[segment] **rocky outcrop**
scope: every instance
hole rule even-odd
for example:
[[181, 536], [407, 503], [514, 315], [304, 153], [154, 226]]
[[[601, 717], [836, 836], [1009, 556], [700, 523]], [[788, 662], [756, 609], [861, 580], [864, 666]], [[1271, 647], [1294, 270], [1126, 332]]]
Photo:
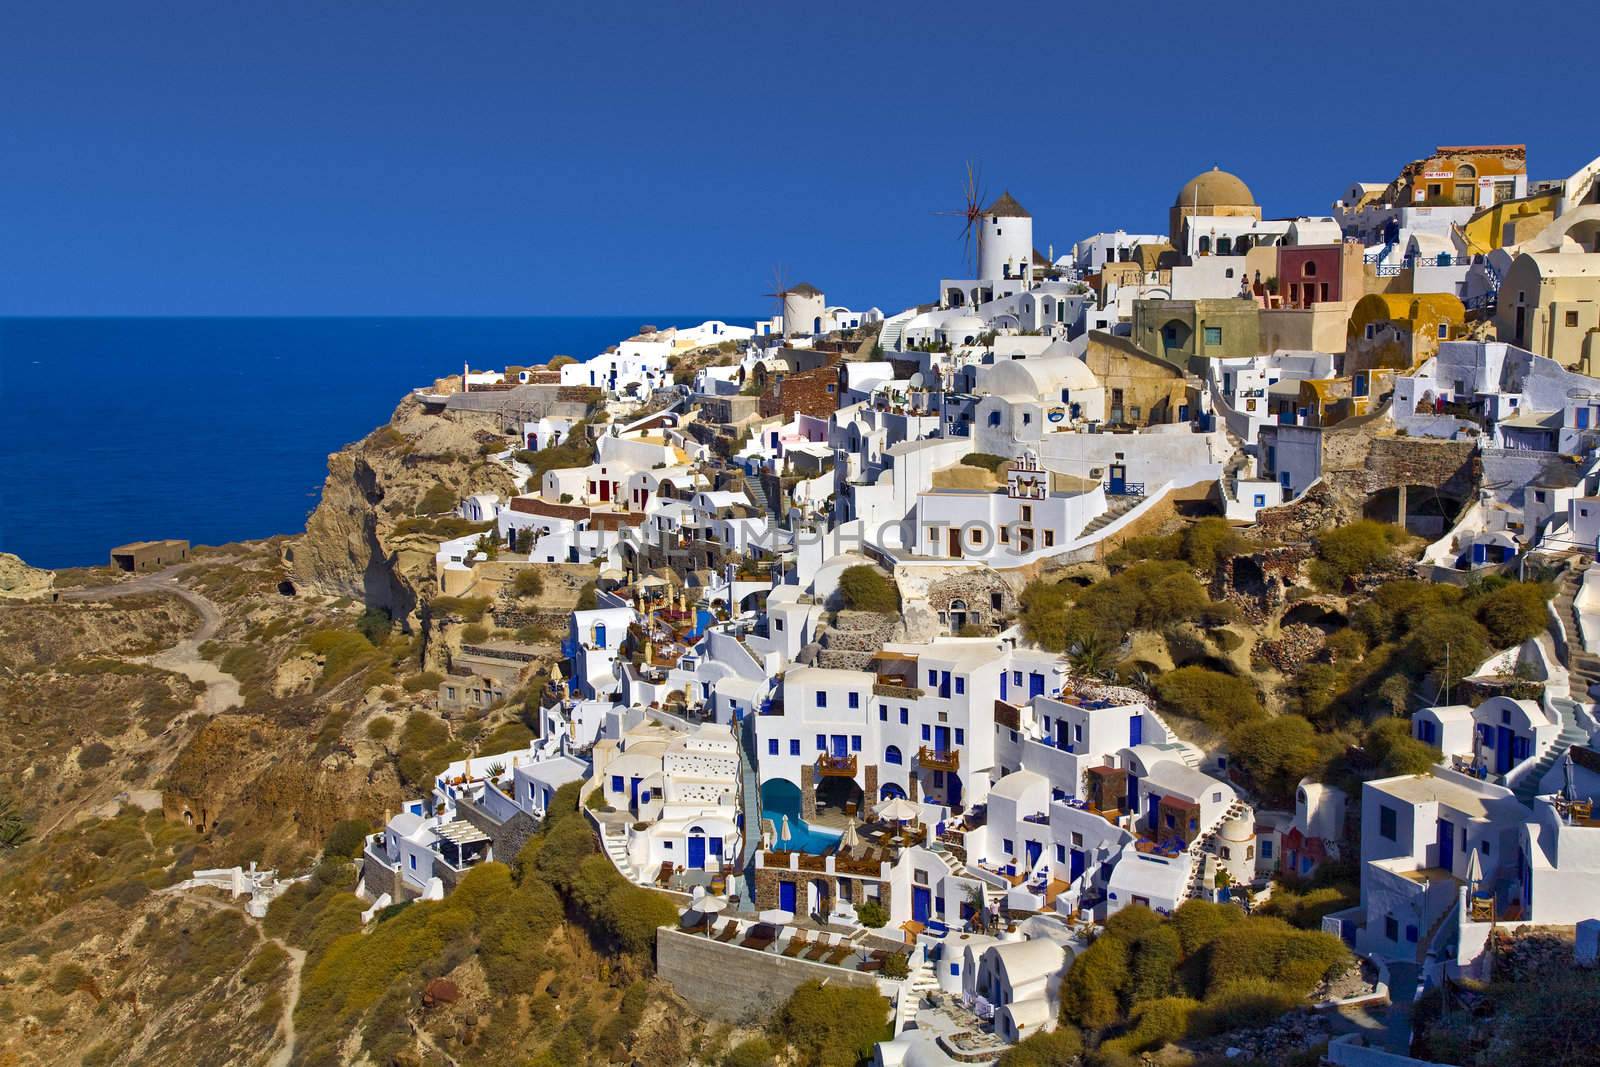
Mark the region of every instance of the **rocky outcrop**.
[[55, 573], [35, 568], [28, 565], [16, 555], [9, 553], [0, 553], [0, 599], [11, 599], [22, 600], [40, 598], [48, 595], [55, 581]]
[[499, 438], [499, 428], [491, 416], [478, 413], [424, 414], [416, 399], [408, 397], [398, 406], [389, 423], [329, 458], [329, 471], [318, 506], [308, 520], [305, 533], [286, 546], [285, 556], [299, 590], [352, 598], [389, 611], [404, 621], [431, 587], [433, 549], [441, 538], [427, 532], [403, 531], [399, 523], [413, 515], [426, 492], [441, 484], [458, 499], [477, 493], [495, 493], [508, 498], [516, 489], [510, 472], [479, 454], [482, 446]]

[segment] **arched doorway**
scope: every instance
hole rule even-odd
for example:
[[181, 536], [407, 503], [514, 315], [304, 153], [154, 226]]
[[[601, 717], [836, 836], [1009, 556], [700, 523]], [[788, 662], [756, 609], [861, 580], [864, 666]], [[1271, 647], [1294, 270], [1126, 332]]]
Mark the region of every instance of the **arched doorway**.
[[950, 602], [949, 611], [949, 624], [951, 632], [957, 634], [968, 624], [968, 609], [966, 601], [957, 597]]
[[886, 783], [880, 788], [880, 800], [901, 799], [906, 799], [906, 791], [900, 786], [892, 782]]
[[848, 815], [861, 810], [864, 798], [862, 789], [853, 778], [840, 776], [823, 776], [818, 782], [815, 789], [816, 803], [819, 812], [831, 812], [843, 815]]
[[824, 879], [811, 879], [807, 886], [807, 915], [821, 919], [825, 919], [832, 907], [828, 882]]

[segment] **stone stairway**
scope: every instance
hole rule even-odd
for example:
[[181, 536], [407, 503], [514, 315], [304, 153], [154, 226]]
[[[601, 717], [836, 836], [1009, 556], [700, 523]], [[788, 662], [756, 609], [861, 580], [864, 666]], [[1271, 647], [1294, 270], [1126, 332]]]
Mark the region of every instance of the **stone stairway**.
[[938, 982], [932, 961], [924, 957], [922, 953], [915, 952], [905, 984], [912, 996], [917, 997], [938, 991]]
[[905, 328], [913, 316], [911, 312], [902, 312], [885, 320], [878, 341], [885, 353], [896, 352], [900, 350]]
[[1109, 497], [1107, 510], [1087, 524], [1079, 536], [1085, 538], [1090, 537], [1144, 502], [1146, 498], [1131, 496]]
[[1248, 809], [1242, 802], [1236, 799], [1220, 818], [1190, 844], [1187, 853], [1191, 858], [1191, 869], [1185, 897], [1191, 899], [1199, 895], [1205, 865], [1204, 858], [1209, 853], [1222, 826], [1232, 819], [1245, 813]]
[[1586, 746], [1589, 742], [1589, 735], [1577, 722], [1575, 702], [1568, 698], [1552, 697], [1549, 702], [1549, 708], [1560, 716], [1562, 729], [1556, 740], [1533, 766], [1519, 776], [1514, 792], [1524, 801], [1531, 802], [1537, 792], [1539, 784], [1552, 767], [1574, 746]]
[[626, 830], [602, 822], [601, 827], [602, 841], [606, 854], [623, 873], [630, 874], [632, 869], [628, 860], [627, 851]]
[[1225, 492], [1230, 499], [1238, 500], [1237, 482], [1241, 474], [1250, 467], [1250, 458], [1233, 434], [1229, 433], [1230, 443], [1235, 443], [1235, 450], [1230, 456], [1224, 468], [1221, 481]]
[[766, 492], [761, 477], [753, 476], [745, 476], [744, 483], [746, 492], [754, 506], [766, 515], [777, 517]]
[[1553, 603], [1562, 626], [1567, 652], [1567, 663], [1575, 696], [1585, 698], [1589, 695], [1591, 686], [1600, 682], [1600, 657], [1590, 653], [1584, 649], [1574, 604], [1584, 571], [1577, 568], [1570, 568], [1563, 572]]
[[753, 721], [747, 717], [739, 731], [741, 787], [740, 806], [744, 818], [743, 831], [743, 853], [741, 859], [741, 868], [745, 873], [748, 886], [754, 886], [755, 857], [760, 844], [761, 824], [760, 790], [756, 767]]

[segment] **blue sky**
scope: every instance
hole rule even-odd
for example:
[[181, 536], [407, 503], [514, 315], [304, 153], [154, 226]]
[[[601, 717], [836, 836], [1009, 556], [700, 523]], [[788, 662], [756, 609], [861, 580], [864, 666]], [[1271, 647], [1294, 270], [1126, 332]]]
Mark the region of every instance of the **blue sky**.
[[962, 269], [957, 223], [932, 212], [959, 207], [966, 159], [978, 160], [990, 194], [1009, 188], [1034, 215], [1038, 245], [1062, 247], [1101, 228], [1161, 229], [1174, 192], [1193, 173], [1217, 163], [1246, 179], [1269, 215], [1322, 212], [1349, 180], [1383, 180], [1436, 143], [1527, 142], [1533, 177], [1563, 176], [1600, 152], [1582, 103], [1591, 97], [1591, 35], [1545, 35], [1531, 22], [1498, 34], [1505, 7], [1468, 0], [1419, 20], [1399, 5], [1192, 4], [728, 4], [294, 3], [0, 3], [0, 314], [600, 314], [712, 309], [762, 311], [776, 264], [846, 304], [893, 309], [934, 296], [937, 277]]

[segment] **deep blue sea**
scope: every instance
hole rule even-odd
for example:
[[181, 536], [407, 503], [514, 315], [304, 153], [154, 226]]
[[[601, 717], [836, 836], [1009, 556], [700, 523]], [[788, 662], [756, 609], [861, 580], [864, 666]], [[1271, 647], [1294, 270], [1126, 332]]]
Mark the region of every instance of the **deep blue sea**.
[[634, 333], [641, 324], [692, 325], [713, 317], [744, 324], [754, 315], [678, 315], [674, 316], [467, 318], [0, 318], [0, 547], [39, 567], [103, 564], [109, 547], [131, 540], [176, 537], [207, 545], [300, 531], [319, 497], [328, 455], [384, 422], [407, 391], [459, 370], [465, 359], [477, 370], [540, 362], [560, 353], [584, 360]]

